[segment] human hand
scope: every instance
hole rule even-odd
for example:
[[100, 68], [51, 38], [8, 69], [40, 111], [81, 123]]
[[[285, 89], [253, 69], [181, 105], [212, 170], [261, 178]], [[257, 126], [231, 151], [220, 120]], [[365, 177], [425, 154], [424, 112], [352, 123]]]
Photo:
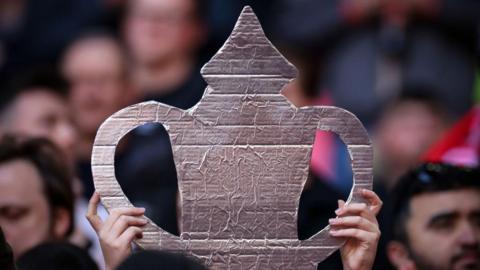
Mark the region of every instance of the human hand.
[[86, 216], [91, 225], [98, 235], [105, 262], [106, 269], [109, 270], [115, 269], [124, 259], [130, 255], [131, 251], [131, 244], [134, 239], [138, 239], [143, 237], [141, 226], [142, 227], [147, 224], [148, 221], [141, 216], [145, 213], [145, 208], [119, 208], [112, 210], [106, 220], [104, 222], [97, 214], [97, 207], [100, 200], [99, 194], [95, 192], [89, 202], [88, 208]]
[[381, 235], [376, 217], [382, 206], [382, 202], [378, 196], [372, 191], [365, 189], [361, 191], [363, 197], [367, 200], [368, 204], [362, 203], [353, 203], [345, 204], [345, 201], [339, 200], [339, 208], [335, 211], [338, 217], [330, 220], [329, 221], [331, 227], [330, 234], [335, 237], [343, 237], [347, 239], [344, 245], [340, 250], [343, 266], [345, 270], [368, 270], [372, 269], [373, 263], [375, 258], [378, 242]]

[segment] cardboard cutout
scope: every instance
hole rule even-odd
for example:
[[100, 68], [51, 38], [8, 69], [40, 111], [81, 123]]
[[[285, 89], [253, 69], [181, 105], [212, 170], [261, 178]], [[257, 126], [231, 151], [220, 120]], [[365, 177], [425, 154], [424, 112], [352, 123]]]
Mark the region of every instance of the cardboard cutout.
[[201, 72], [208, 84], [204, 96], [196, 106], [188, 110], [183, 110], [153, 101], [140, 103], [121, 110], [105, 121], [98, 131], [93, 150], [92, 165], [95, 187], [107, 209], [132, 206], [116, 180], [114, 172], [114, 153], [119, 140], [131, 130], [146, 123], [161, 123], [167, 130], [170, 137], [179, 184], [179, 194], [181, 206], [180, 237], [172, 235], [151, 222], [146, 226], [143, 239], [136, 241], [143, 248], [184, 252], [198, 258], [212, 269], [316, 269], [317, 264], [341, 246], [343, 242], [328, 235], [329, 226], [305, 241], [299, 241], [297, 234], [297, 214], [301, 192], [308, 176], [311, 150], [317, 128], [336, 133], [347, 146], [351, 159], [354, 178], [349, 201], [360, 201], [359, 188], [372, 189], [372, 148], [365, 129], [355, 116], [340, 108], [323, 106], [296, 108], [280, 93], [282, 88], [296, 77], [297, 71], [273, 46], [265, 36], [258, 21], [251, 8], [245, 7], [231, 35], [221, 49], [203, 68]]

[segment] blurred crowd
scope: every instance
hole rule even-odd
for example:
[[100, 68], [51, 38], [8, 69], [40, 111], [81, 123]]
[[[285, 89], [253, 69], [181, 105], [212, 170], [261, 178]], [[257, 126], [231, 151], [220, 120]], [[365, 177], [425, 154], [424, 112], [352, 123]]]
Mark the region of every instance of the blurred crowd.
[[[378, 217], [382, 233], [374, 269], [406, 269], [415, 262], [419, 269], [453, 269], [453, 263], [466, 267], [454, 269], [480, 269], [480, 180], [478, 170], [480, 159], [480, 110], [474, 106], [480, 97], [480, 2], [476, 0], [281, 0], [274, 1], [212, 0], [1, 0], [0, 5], [0, 203], [0, 226], [20, 269], [43, 269], [41, 259], [61, 253], [65, 260], [78, 261], [78, 266], [57, 266], [72, 269], [103, 269], [105, 265], [97, 234], [85, 217], [89, 200], [94, 193], [90, 160], [96, 132], [103, 121], [122, 108], [142, 101], [153, 100], [183, 109], [191, 108], [200, 100], [207, 85], [199, 70], [215, 53], [228, 37], [243, 6], [250, 5], [258, 16], [267, 36], [283, 55], [299, 69], [299, 77], [284, 88], [282, 93], [296, 106], [334, 105], [352, 111], [369, 131], [375, 151], [374, 172], [374, 190], [386, 204]], [[179, 236], [177, 202], [178, 184], [170, 140], [164, 126], [157, 124], [148, 124], [131, 131], [118, 145], [115, 155], [116, 176], [126, 195], [136, 207], [145, 207], [145, 215], [168, 232]], [[298, 234], [300, 239], [306, 239], [324, 227], [338, 206], [337, 199], [348, 197], [352, 182], [349, 153], [335, 134], [317, 131], [310, 164], [311, 175], [302, 194], [298, 216]], [[430, 234], [429, 230], [415, 231], [416, 214], [426, 218], [434, 212], [433, 206], [452, 210], [428, 226], [434, 231], [450, 221], [452, 239], [435, 239], [445, 244], [437, 254], [424, 245], [437, 242], [411, 243], [407, 240]], [[158, 254], [144, 254], [135, 260], [143, 262], [164, 256], [168, 266], [182, 261], [182, 266], [189, 270], [190, 261]], [[340, 255], [336, 254], [321, 264], [318, 269], [341, 269]], [[426, 198], [423, 194], [446, 193], [454, 197]], [[133, 268], [139, 264], [132, 258], [133, 262], [125, 261], [124, 269]], [[108, 216], [106, 210], [99, 206], [98, 215], [103, 218]], [[453, 260], [450, 268], [437, 257]], [[62, 243], [48, 243], [52, 240], [62, 240]], [[451, 201], [463, 202], [455, 206]]]

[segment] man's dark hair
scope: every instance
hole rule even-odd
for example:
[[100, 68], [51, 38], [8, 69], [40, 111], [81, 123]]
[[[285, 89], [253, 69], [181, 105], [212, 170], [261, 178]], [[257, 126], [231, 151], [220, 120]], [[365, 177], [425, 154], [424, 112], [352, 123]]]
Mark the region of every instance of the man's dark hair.
[[69, 91], [69, 87], [68, 83], [54, 68], [44, 67], [40, 69], [33, 69], [20, 74], [15, 77], [11, 78], [2, 91], [0, 102], [0, 116], [4, 113], [7, 108], [21, 95], [38, 89], [42, 89], [42, 91], [46, 91], [64, 99], [68, 98]]
[[11, 161], [20, 160], [24, 160], [30, 162], [38, 170], [42, 183], [44, 194], [50, 209], [50, 214], [55, 215], [54, 210], [60, 208], [67, 210], [70, 215], [70, 225], [64, 237], [68, 236], [72, 233], [74, 224], [73, 220], [74, 202], [74, 196], [72, 186], [72, 178], [61, 153], [51, 142], [42, 138], [28, 139], [22, 140], [8, 135], [0, 139], [0, 165], [4, 164]]
[[394, 239], [402, 242], [408, 245], [408, 239], [405, 226], [410, 212], [410, 202], [413, 197], [423, 194], [464, 189], [476, 189], [480, 191], [480, 168], [462, 167], [438, 163], [426, 163], [410, 171], [400, 178], [392, 192], [393, 196], [392, 200], [393, 228]]
[[29, 250], [17, 260], [17, 265], [20, 270], [38, 270], [42, 269], [57, 270], [69, 269], [70, 270], [97, 270], [98, 267], [86, 251], [72, 244], [65, 242], [53, 242], [41, 244]]

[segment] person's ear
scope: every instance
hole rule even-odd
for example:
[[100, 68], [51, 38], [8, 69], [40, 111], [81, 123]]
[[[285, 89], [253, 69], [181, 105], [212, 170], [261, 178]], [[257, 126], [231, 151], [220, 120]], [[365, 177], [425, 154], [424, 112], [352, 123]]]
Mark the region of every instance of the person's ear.
[[61, 239], [65, 238], [67, 233], [69, 229], [73, 224], [71, 224], [71, 215], [74, 213], [70, 213], [67, 209], [63, 208], [58, 208], [54, 210], [53, 231], [53, 235], [55, 239]]
[[410, 257], [409, 252], [406, 246], [400, 242], [396, 241], [392, 241], [388, 243], [387, 248], [387, 254], [390, 261], [395, 268], [399, 270], [414, 270], [416, 269], [415, 264], [411, 258]]

